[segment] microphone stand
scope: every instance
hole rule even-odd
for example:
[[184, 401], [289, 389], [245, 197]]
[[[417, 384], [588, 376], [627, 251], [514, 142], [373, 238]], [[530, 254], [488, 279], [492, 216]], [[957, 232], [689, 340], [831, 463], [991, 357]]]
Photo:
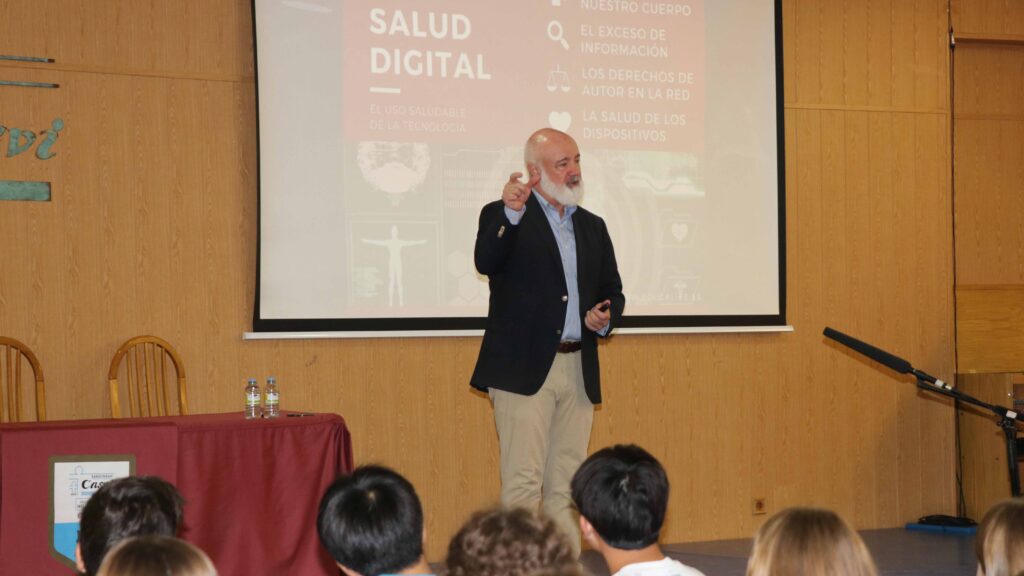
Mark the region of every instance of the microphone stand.
[[992, 412], [999, 418], [998, 425], [1003, 431], [1006, 443], [1007, 460], [1012, 497], [1021, 497], [1020, 475], [1017, 460], [1017, 422], [1024, 422], [1024, 417], [1012, 410], [982, 401], [958, 390], [938, 379], [922, 371], [916, 369], [907, 361], [826, 326], [824, 332], [825, 336], [899, 373], [912, 374], [916, 379], [916, 384], [919, 389], [948, 397]]
[[990, 404], [947, 386], [935, 386], [929, 382], [929, 376], [917, 370], [913, 370], [913, 374], [917, 377], [917, 387], [922, 390], [935, 393], [952, 398], [958, 401], [973, 405], [990, 411], [999, 418], [997, 425], [1002, 429], [1005, 437], [1009, 477], [1012, 496], [1017, 497], [1021, 496], [1020, 478], [1017, 460], [1017, 422], [1024, 422], [1024, 418], [1020, 414], [1001, 406]]

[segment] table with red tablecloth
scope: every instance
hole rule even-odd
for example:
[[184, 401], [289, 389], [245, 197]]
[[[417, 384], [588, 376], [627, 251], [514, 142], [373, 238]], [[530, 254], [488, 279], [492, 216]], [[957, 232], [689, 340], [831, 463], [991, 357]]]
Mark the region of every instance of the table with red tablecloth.
[[181, 537], [199, 546], [212, 558], [221, 574], [270, 574], [337, 575], [337, 568], [317, 541], [316, 510], [322, 493], [338, 474], [352, 470], [351, 439], [342, 417], [331, 414], [246, 420], [240, 413], [133, 419], [67, 421], [0, 425], [0, 574], [68, 575], [70, 570], [51, 554], [52, 495], [50, 456], [132, 455], [137, 475], [158, 475], [176, 485], [186, 501]]

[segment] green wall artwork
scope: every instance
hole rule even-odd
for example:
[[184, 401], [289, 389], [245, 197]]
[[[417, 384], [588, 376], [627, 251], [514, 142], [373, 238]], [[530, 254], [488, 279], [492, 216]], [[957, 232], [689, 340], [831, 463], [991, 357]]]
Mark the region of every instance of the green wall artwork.
[[[59, 136], [65, 125], [63, 119], [57, 118], [52, 121], [49, 129], [44, 130], [39, 134], [30, 130], [10, 127], [0, 124], [0, 149], [3, 159], [13, 158], [34, 149], [35, 160], [46, 161], [51, 159], [58, 154], [54, 149]], [[49, 201], [51, 197], [51, 187], [49, 182], [23, 181], [0, 179], [0, 200], [41, 201]], [[2, 145], [5, 136], [7, 140], [6, 146]]]

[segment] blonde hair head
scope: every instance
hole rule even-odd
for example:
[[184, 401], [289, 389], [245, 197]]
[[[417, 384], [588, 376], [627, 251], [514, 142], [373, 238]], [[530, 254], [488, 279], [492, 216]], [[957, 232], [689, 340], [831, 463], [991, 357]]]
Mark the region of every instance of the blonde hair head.
[[975, 550], [979, 565], [979, 574], [986, 576], [1014, 576], [1024, 571], [1024, 499], [1011, 499], [998, 504], [988, 511], [980, 524], [975, 541]]
[[754, 539], [753, 553], [748, 563], [746, 576], [801, 576], [813, 574], [817, 576], [877, 576], [877, 570], [868, 550], [859, 535], [835, 513], [829, 510], [810, 508], [790, 508], [780, 512], [767, 521], [758, 531]]
[[151, 535], [125, 539], [117, 544], [105, 557], [96, 576], [217, 576], [217, 571], [208, 556], [198, 548], [180, 539], [164, 536]]

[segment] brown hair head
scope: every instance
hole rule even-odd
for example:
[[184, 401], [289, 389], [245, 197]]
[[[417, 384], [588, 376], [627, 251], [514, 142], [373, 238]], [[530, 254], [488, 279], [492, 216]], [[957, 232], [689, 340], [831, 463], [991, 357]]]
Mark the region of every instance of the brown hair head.
[[209, 558], [198, 548], [180, 539], [166, 536], [149, 535], [129, 538], [121, 541], [108, 553], [100, 567], [97, 576], [217, 576], [217, 571]]
[[576, 561], [573, 550], [567, 538], [548, 517], [540, 512], [522, 508], [495, 508], [475, 513], [451, 540], [446, 561], [448, 576], [525, 576], [547, 569], [561, 570]]

